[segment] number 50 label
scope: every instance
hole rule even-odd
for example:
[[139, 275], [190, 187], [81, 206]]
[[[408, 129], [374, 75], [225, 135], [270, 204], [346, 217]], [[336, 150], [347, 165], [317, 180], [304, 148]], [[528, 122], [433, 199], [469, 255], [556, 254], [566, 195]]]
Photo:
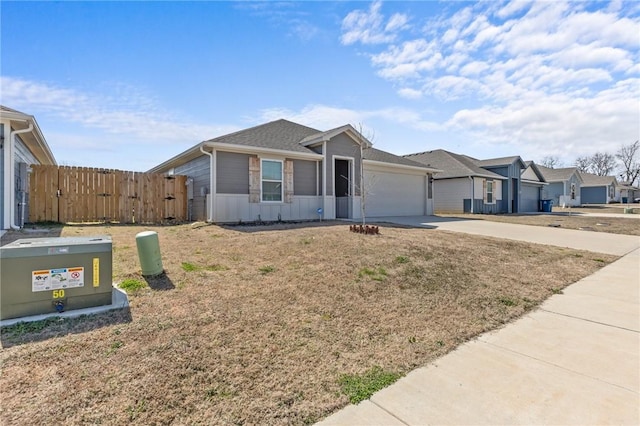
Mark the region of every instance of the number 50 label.
[[60, 299], [65, 297], [65, 291], [64, 289], [60, 289], [58, 290], [53, 290], [53, 299]]

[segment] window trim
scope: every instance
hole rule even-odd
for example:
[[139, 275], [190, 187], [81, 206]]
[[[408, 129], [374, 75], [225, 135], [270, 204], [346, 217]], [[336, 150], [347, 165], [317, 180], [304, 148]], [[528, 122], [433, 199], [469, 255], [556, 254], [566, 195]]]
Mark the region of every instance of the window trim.
[[[284, 162], [283, 160], [267, 158], [260, 158], [260, 203], [279, 204], [284, 203]], [[263, 185], [264, 182], [280, 182], [280, 200], [264, 200], [264, 196]], [[268, 179], [263, 179], [263, 163], [266, 162], [280, 163], [280, 180]]]
[[[486, 180], [485, 190], [485, 194], [486, 204], [496, 204], [495, 193], [495, 181], [493, 180]], [[489, 190], [489, 186], [491, 186], [491, 190]]]

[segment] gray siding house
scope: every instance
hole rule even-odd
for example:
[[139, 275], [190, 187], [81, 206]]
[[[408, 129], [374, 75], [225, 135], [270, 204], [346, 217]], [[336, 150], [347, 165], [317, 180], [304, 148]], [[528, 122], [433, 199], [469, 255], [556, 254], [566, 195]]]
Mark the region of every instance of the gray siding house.
[[620, 202], [620, 191], [617, 180], [614, 176], [600, 176], [593, 174], [579, 172], [580, 176], [583, 182], [582, 181], [580, 192], [580, 200], [582, 204], [604, 204], [616, 202]]
[[581, 205], [580, 192], [580, 188], [583, 181], [576, 167], [554, 169], [538, 165], [539, 170], [548, 184], [543, 198], [547, 199], [551, 199], [556, 206], [577, 206]]
[[225, 222], [330, 219], [338, 218], [357, 219], [361, 217], [361, 203], [364, 203], [365, 216], [372, 217], [395, 215], [424, 215], [433, 213], [432, 176], [437, 169], [376, 149], [350, 125], [322, 131], [282, 119], [202, 142], [153, 168], [149, 172], [187, 175], [190, 219], [221, 223]]
[[4, 106], [0, 106], [0, 162], [2, 166], [0, 176], [0, 230], [22, 227], [28, 217], [29, 183], [29, 165], [35, 164], [56, 165], [56, 161], [36, 121], [34, 116], [26, 114]]
[[524, 162], [517, 156], [482, 160], [440, 149], [403, 156], [406, 158], [444, 171], [434, 176], [434, 195], [435, 211], [441, 213], [511, 213], [523, 211], [520, 198], [521, 182], [521, 173], [525, 166]]

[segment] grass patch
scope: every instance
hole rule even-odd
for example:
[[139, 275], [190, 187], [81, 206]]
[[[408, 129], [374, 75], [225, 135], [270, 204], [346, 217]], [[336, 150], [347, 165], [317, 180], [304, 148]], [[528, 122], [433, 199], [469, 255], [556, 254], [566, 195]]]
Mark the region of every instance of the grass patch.
[[134, 279], [125, 279], [119, 284], [119, 288], [120, 288], [129, 294], [137, 291], [143, 288], [147, 287], [147, 286], [146, 282]]
[[124, 342], [123, 342], [119, 340], [115, 340], [110, 346], [106, 354], [107, 356], [111, 355], [115, 352], [120, 348], [124, 346]]
[[518, 304], [518, 301], [512, 298], [506, 297], [502, 296], [504, 297], [499, 297], [499, 299], [498, 299], [502, 305], [510, 307], [519, 305]]
[[270, 273], [275, 272], [276, 268], [272, 265], [265, 265], [267, 266], [260, 267], [259, 270], [263, 275], [269, 274]]
[[358, 277], [361, 278], [367, 277], [371, 279], [376, 281], [380, 281], [380, 282], [385, 280], [388, 274], [384, 267], [373, 268], [365, 267], [358, 272]]
[[181, 265], [182, 270], [186, 272], [208, 271], [212, 271], [214, 272], [219, 271], [228, 270], [229, 268], [223, 265], [217, 264], [208, 265], [204, 266], [197, 265], [189, 262], [182, 262]]
[[406, 256], [402, 256], [396, 256], [395, 261], [395, 263], [401, 264], [405, 264], [409, 262], [409, 258]]
[[8, 326], [2, 328], [2, 334], [5, 334], [13, 338], [18, 338], [26, 334], [35, 333], [40, 332], [49, 326], [53, 324], [59, 323], [65, 319], [56, 317], [52, 317], [41, 320], [28, 322], [19, 322], [15, 324]]
[[201, 268], [198, 267], [194, 264], [187, 262], [182, 262], [181, 265], [182, 270], [186, 272], [192, 272], [197, 271]]
[[403, 375], [393, 372], [383, 370], [380, 366], [375, 366], [362, 374], [345, 374], [341, 376], [338, 381], [342, 391], [353, 405], [370, 398], [376, 392], [392, 384], [399, 379]]

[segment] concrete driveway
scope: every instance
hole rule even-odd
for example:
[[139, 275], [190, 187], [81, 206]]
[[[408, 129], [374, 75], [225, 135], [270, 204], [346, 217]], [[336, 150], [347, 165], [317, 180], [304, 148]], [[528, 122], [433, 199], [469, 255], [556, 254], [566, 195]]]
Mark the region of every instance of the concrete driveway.
[[500, 329], [483, 335], [424, 367], [418, 369], [358, 405], [350, 405], [322, 421], [319, 425], [403, 425], [452, 424], [458, 425], [509, 424], [527, 425], [542, 424], [566, 425], [640, 424], [640, 242], [640, 238], [608, 234], [469, 220], [449, 220], [431, 217], [385, 218], [385, 222], [439, 229], [624, 255], [621, 259], [568, 287], [563, 292], [548, 299], [539, 309]]
[[411, 216], [407, 217], [384, 217], [372, 218], [369, 222], [384, 223], [393, 223], [406, 226], [421, 227], [514, 240], [571, 248], [621, 256], [626, 254], [640, 247], [640, 237], [605, 233], [536, 226], [512, 224], [473, 219], [452, 218], [433, 216]]

